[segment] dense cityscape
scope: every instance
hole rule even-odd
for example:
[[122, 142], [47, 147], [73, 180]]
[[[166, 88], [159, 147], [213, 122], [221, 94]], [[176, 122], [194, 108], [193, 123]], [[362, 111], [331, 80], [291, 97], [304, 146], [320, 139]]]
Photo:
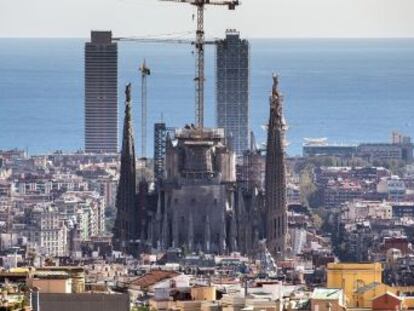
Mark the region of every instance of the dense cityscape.
[[[258, 143], [250, 126], [250, 43], [239, 30], [223, 29], [224, 37], [210, 41], [204, 37], [204, 8], [213, 4], [235, 11], [240, 3], [236, 0], [176, 0], [196, 7], [196, 40], [176, 39], [193, 45], [195, 58], [195, 93], [194, 120], [175, 128], [162, 120], [154, 124], [147, 124], [147, 111], [152, 108], [147, 96], [147, 80], [151, 75], [150, 61], [144, 58], [139, 68], [140, 88], [133, 93], [131, 83], [118, 90], [118, 44], [123, 41], [156, 42], [163, 44], [173, 39], [118, 37], [110, 31], [92, 31], [84, 47], [84, 116], [84, 149], [72, 153], [60, 151], [42, 154], [30, 154], [22, 148], [0, 151], [0, 285], [2, 292], [0, 310], [53, 311], [57, 310], [184, 311], [281, 311], [414, 310], [414, 145], [409, 134], [395, 130], [380, 143], [367, 141], [359, 144], [334, 144], [323, 138], [304, 138], [301, 156], [291, 156], [286, 152], [289, 120], [285, 119], [284, 109], [290, 102], [284, 99], [280, 82], [285, 78], [269, 70], [267, 107], [266, 144]], [[215, 46], [215, 127], [204, 127], [205, 48], [207, 44]], [[148, 136], [153, 140], [154, 150], [147, 148]], [[141, 135], [135, 137], [135, 126]], [[124, 101], [118, 104], [119, 93]]]

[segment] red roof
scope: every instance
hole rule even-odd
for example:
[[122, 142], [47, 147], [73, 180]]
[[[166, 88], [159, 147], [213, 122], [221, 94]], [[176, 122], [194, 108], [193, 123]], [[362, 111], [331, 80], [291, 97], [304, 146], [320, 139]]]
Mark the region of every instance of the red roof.
[[179, 275], [180, 273], [173, 271], [153, 270], [138, 278], [130, 282], [130, 285], [138, 286], [141, 288], [146, 288], [154, 285], [160, 282], [174, 277]]
[[387, 311], [400, 309], [402, 301], [402, 299], [392, 293], [388, 292], [385, 293], [372, 299], [372, 310], [383, 311]]

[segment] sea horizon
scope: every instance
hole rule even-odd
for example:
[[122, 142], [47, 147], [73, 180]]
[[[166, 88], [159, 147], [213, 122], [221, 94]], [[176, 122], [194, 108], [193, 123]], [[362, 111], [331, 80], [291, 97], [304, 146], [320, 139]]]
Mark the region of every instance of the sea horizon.
[[[341, 144], [356, 144], [364, 142], [390, 142], [392, 131], [399, 131], [410, 136], [414, 135], [413, 121], [410, 116], [414, 116], [414, 38], [324, 38], [250, 38], [250, 127], [254, 132], [259, 144], [265, 142], [265, 134], [262, 128], [268, 117], [268, 98], [271, 86], [271, 76], [274, 71], [280, 74], [281, 91], [285, 96], [284, 107], [289, 129], [287, 134], [289, 156], [301, 155], [303, 138], [327, 137], [329, 142]], [[12, 38], [1, 37], [0, 43], [0, 149], [27, 148], [32, 155], [57, 151], [75, 151], [83, 148], [83, 52], [83, 47], [88, 38]], [[194, 108], [194, 59], [191, 45], [176, 44], [119, 42], [119, 130], [123, 120], [123, 86], [130, 80], [133, 84], [133, 108], [136, 146], [140, 144], [139, 118], [140, 95], [140, 80], [137, 68], [144, 57], [153, 71], [148, 83], [148, 152], [152, 152], [152, 124], [160, 119], [162, 112], [167, 126], [180, 127], [193, 122]], [[213, 127], [215, 123], [214, 47], [208, 47], [206, 54], [206, 126]], [[392, 40], [395, 44], [388, 44]]]

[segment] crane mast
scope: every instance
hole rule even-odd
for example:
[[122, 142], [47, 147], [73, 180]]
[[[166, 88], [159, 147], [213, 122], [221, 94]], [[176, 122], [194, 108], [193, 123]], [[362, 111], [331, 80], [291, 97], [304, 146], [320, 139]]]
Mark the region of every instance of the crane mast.
[[[204, 5], [197, 5], [197, 24], [196, 37], [195, 48], [197, 52], [196, 59], [196, 74], [195, 81], [196, 87], [195, 94], [196, 98], [195, 103], [195, 122], [198, 128], [202, 128], [204, 124], [204, 83], [205, 79], [204, 70], [204, 47], [205, 43], [204, 24]], [[198, 2], [204, 2], [203, 0]]]
[[204, 50], [205, 45], [204, 18], [204, 10], [206, 5], [213, 5], [228, 6], [229, 10], [234, 10], [237, 5], [239, 5], [239, 0], [160, 0], [163, 1], [186, 3], [196, 6], [197, 12], [197, 23], [195, 47], [196, 51], [196, 77], [194, 78], [195, 84], [195, 123], [198, 128], [203, 128], [204, 124], [204, 102], [205, 64], [204, 59], [205, 55]]
[[150, 70], [148, 66], [147, 67], [146, 62], [144, 59], [144, 61], [140, 67], [139, 70], [141, 73], [141, 154], [142, 158], [146, 158], [146, 150], [147, 130], [147, 78], [150, 74]]
[[[147, 78], [150, 74], [150, 70], [146, 63], [145, 59], [142, 65], [138, 68], [141, 73], [141, 157], [145, 158], [146, 156], [147, 127]], [[195, 45], [194, 40], [174, 38], [150, 37], [114, 37], [113, 41], [126, 42], [157, 43], [186, 44], [190, 44]], [[204, 41], [204, 44], [216, 44], [218, 40], [210, 40], [208, 41]]]

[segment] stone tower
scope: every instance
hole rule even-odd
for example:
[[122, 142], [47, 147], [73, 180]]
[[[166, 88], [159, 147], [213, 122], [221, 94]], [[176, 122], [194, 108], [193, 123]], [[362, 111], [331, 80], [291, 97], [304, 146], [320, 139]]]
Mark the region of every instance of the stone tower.
[[160, 205], [157, 211], [157, 225], [159, 234], [156, 243], [163, 250], [170, 248], [183, 248], [190, 252], [197, 252], [214, 253], [221, 254], [238, 250], [237, 241], [237, 231], [235, 197], [235, 154], [227, 147], [225, 135], [223, 129], [198, 128], [187, 125], [186, 127], [176, 130], [174, 144], [170, 137], [167, 138], [166, 155], [166, 177], [163, 181], [160, 197]]
[[266, 162], [265, 185], [266, 231], [266, 236], [268, 248], [272, 255], [278, 259], [283, 258], [286, 254], [287, 230], [287, 211], [286, 188], [286, 172], [285, 163], [284, 144], [285, 122], [283, 117], [282, 106], [283, 99], [279, 91], [278, 84], [278, 76], [273, 75], [273, 82], [272, 93], [270, 99], [270, 112], [268, 128]]
[[131, 253], [132, 243], [137, 240], [139, 235], [138, 220], [138, 207], [136, 197], [136, 163], [133, 131], [131, 113], [131, 84], [127, 84], [125, 92], [126, 97], [125, 114], [122, 143], [120, 175], [116, 201], [117, 214], [113, 231], [113, 241], [114, 249]]

